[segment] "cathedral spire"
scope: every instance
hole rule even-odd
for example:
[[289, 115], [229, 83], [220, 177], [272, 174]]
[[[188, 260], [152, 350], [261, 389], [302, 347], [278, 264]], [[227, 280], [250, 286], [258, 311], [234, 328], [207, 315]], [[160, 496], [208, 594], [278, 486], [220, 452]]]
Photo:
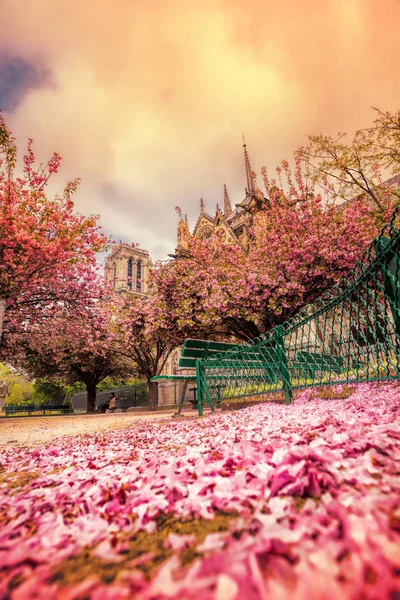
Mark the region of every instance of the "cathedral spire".
[[180, 217], [177, 230], [177, 237], [178, 245], [177, 250], [181, 251], [182, 250], [187, 250], [189, 246], [190, 234], [188, 226], [187, 215], [183, 216], [180, 211]]
[[200, 211], [202, 215], [204, 212], [204, 203], [203, 198], [200, 198]]
[[245, 164], [246, 178], [247, 185], [246, 188], [246, 194], [251, 196], [254, 192], [255, 188], [253, 172], [252, 172], [249, 158], [245, 141], [244, 134], [242, 134], [243, 141], [244, 155]]
[[229, 216], [232, 212], [232, 208], [229, 197], [227, 189], [226, 184], [224, 184], [224, 214], [225, 216]]

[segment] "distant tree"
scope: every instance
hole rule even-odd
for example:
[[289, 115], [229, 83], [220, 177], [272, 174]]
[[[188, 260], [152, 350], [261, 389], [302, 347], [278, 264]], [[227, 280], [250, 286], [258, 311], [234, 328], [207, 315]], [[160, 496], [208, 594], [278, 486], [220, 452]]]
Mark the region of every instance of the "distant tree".
[[304, 161], [314, 182], [318, 183], [323, 189], [328, 189], [330, 194], [344, 200], [349, 200], [360, 195], [369, 199], [380, 216], [381, 222], [388, 218], [388, 213], [400, 200], [400, 178], [396, 186], [389, 186], [384, 183], [388, 176], [394, 176], [400, 174], [400, 112], [393, 114], [374, 108], [377, 116], [372, 127], [358, 130], [351, 141], [346, 144], [346, 134], [340, 132], [335, 138], [321, 134], [309, 136], [309, 143], [305, 149], [303, 156]]
[[[106, 378], [99, 383], [97, 387], [97, 392], [109, 390], [127, 386], [132, 386], [143, 382], [143, 380], [136, 377], [130, 375], [130, 376], [126, 377], [110, 376]], [[134, 371], [136, 370], [133, 365], [132, 370]]]
[[0, 362], [0, 379], [7, 383], [9, 394], [6, 398], [5, 404], [24, 404], [32, 402], [33, 388], [34, 387], [32, 382], [26, 374]]
[[39, 405], [49, 403], [52, 401], [59, 402], [63, 402], [68, 394], [68, 391], [66, 387], [57, 383], [51, 381], [41, 380], [35, 380], [33, 386], [33, 392], [32, 397], [35, 404]]
[[48, 315], [48, 307], [61, 299], [64, 303], [80, 301], [84, 289], [91, 288], [85, 284], [95, 275], [96, 268], [95, 253], [106, 248], [107, 239], [99, 230], [96, 216], [86, 217], [73, 212], [74, 205], [71, 198], [80, 180], [69, 182], [61, 195], [49, 200], [45, 193], [49, 178], [58, 171], [61, 159], [56, 153], [46, 165], [35, 168], [35, 159], [30, 139], [21, 177], [16, 174], [17, 151], [15, 142], [0, 113], [0, 338], [2, 333], [4, 317], [6, 313], [8, 331], [17, 332], [36, 319]]

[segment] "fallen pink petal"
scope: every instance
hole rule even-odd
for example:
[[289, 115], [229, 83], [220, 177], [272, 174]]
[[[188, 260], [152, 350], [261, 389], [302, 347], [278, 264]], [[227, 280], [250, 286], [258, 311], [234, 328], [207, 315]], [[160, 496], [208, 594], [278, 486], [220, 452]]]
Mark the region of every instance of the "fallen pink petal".
[[[156, 421], [149, 420], [103, 434], [61, 438], [56, 449], [53, 444], [32, 449], [15, 446], [1, 450], [2, 485], [0, 489], [0, 596], [12, 600], [22, 598], [138, 598], [142, 600], [194, 598], [221, 600], [276, 598], [396, 598], [400, 591], [400, 412], [398, 384], [361, 384], [348, 399], [322, 401], [305, 390], [290, 407], [268, 403], [228, 413], [209, 414], [205, 420]], [[22, 479], [15, 487], [10, 483]]]

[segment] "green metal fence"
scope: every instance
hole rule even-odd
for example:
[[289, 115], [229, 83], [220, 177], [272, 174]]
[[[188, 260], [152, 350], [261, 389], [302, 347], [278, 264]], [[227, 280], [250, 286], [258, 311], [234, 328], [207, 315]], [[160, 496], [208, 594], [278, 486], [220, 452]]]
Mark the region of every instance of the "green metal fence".
[[199, 396], [203, 402], [217, 402], [224, 399], [277, 392], [283, 392], [286, 404], [292, 400], [292, 390], [310, 386], [367, 381], [400, 379], [400, 232], [399, 228], [400, 212], [398, 207], [391, 220], [373, 242], [354, 269], [339, 284], [323, 295], [312, 305], [306, 307], [291, 320], [247, 344], [238, 345], [235, 349], [200, 361], [197, 367], [198, 373]]

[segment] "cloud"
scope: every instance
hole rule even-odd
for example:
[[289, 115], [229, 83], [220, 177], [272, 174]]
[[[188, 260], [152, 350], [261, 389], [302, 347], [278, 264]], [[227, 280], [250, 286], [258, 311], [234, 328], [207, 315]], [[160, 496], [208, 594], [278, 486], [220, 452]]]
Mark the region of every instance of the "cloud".
[[2, 19], [7, 25], [2, 41], [9, 54], [31, 65], [44, 65], [52, 75], [52, 87], [31, 87], [13, 108], [7, 119], [21, 142], [33, 136], [41, 159], [56, 149], [64, 158], [62, 177], [57, 182], [81, 175], [83, 183], [75, 201], [80, 212], [100, 212], [103, 226], [117, 239], [137, 242], [152, 253], [153, 258], [163, 258], [174, 247], [177, 218], [173, 207], [180, 205], [193, 225], [198, 214], [199, 198], [203, 196], [209, 212], [222, 200], [223, 182], [227, 184], [233, 203], [241, 201], [245, 183], [240, 133], [245, 133], [254, 170], [265, 164], [271, 169], [283, 158], [288, 158], [309, 133], [351, 131], [372, 121], [371, 104], [393, 111], [398, 108], [400, 42], [396, 27], [400, 17], [400, 2], [385, 0], [378, 6], [374, 0], [302, 1], [243, 0], [187, 1], [98, 0], [94, 3], [82, 3], [78, 0], [40, 0], [21, 2], [2, 0]]
[[46, 70], [23, 59], [17, 56], [9, 56], [5, 51], [0, 49], [0, 110], [7, 111], [13, 111], [27, 94], [32, 90], [50, 84], [50, 75]]

